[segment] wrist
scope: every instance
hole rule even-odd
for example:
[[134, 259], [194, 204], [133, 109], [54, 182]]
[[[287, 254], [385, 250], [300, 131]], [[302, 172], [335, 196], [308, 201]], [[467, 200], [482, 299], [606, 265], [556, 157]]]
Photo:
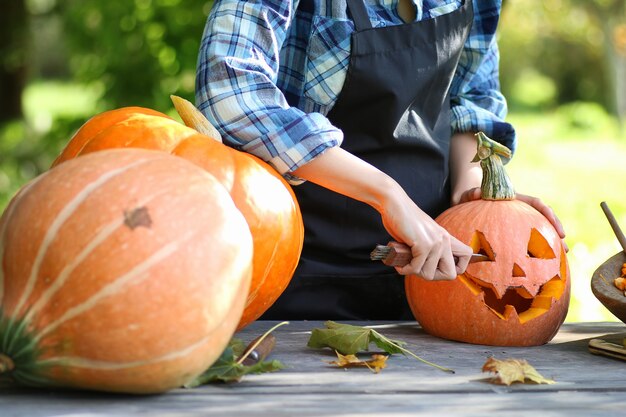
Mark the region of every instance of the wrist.
[[372, 187], [368, 201], [362, 200], [377, 210], [381, 214], [386, 210], [384, 209], [392, 204], [395, 204], [403, 198], [408, 198], [407, 194], [401, 186], [391, 177], [384, 173], [380, 172], [376, 177], [372, 183]]

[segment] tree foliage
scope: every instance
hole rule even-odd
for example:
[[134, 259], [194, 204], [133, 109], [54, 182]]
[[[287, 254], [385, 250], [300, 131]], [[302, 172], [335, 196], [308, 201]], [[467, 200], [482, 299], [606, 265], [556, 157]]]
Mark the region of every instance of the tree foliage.
[[[597, 102], [615, 114], [626, 120], [626, 2], [622, 0], [555, 0], [547, 2], [532, 2], [521, 0], [509, 0], [503, 12], [499, 34], [499, 44], [501, 52], [501, 76], [503, 88], [513, 108], [524, 107], [524, 101], [540, 79], [552, 84], [555, 90], [552, 99], [541, 103], [547, 106], [554, 106], [575, 101]], [[545, 83], [537, 91], [546, 94]], [[516, 90], [516, 84], [522, 87]]]
[[205, 0], [137, 0], [104, 2], [100, 0], [66, 0], [59, 3], [59, 12], [63, 17], [65, 32], [71, 56], [69, 64], [76, 79], [85, 83], [101, 83], [103, 90], [103, 100], [107, 108], [136, 105], [162, 109], [170, 109], [169, 95], [175, 93], [182, 96], [193, 96], [196, 62], [199, 44], [206, 18], [212, 2]]
[[24, 3], [20, 1], [10, 1], [3, 5], [0, 15], [0, 98], [0, 122], [22, 117], [21, 106], [21, 92], [24, 86], [26, 79], [27, 55], [28, 45], [27, 26], [28, 16]]
[[[9, 0], [0, 15], [0, 91], [3, 97], [0, 115], [0, 209], [20, 184], [49, 167], [49, 163], [72, 134], [89, 115], [109, 109], [132, 105], [148, 107], [167, 112], [172, 108], [168, 95], [175, 94], [193, 100], [197, 54], [206, 18], [212, 6], [212, 0]], [[626, 0], [553, 0], [546, 2], [519, 0], [505, 0], [499, 32], [502, 88], [513, 110], [544, 110], [572, 102], [592, 102], [626, 118]], [[21, 87], [51, 78], [65, 80], [89, 92], [90, 104], [73, 112], [45, 113], [45, 105], [34, 100], [36, 114], [28, 113], [22, 121]], [[60, 95], [51, 99], [61, 105], [71, 102], [70, 98]]]

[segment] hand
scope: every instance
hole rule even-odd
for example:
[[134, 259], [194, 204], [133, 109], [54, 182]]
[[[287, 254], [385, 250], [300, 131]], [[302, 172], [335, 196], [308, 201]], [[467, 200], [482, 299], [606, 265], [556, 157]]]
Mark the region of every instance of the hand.
[[[428, 280], [452, 280], [465, 271], [472, 253], [472, 249], [452, 236], [425, 213], [411, 200], [401, 188], [397, 187], [389, 196], [380, 211], [384, 227], [396, 240], [404, 243], [411, 247], [413, 258], [408, 265], [395, 268], [400, 275], [417, 275]], [[455, 256], [458, 262], [453, 261]]]
[[[381, 215], [384, 226], [394, 239], [411, 247], [413, 258], [410, 264], [396, 270], [402, 275], [416, 274], [430, 280], [451, 280], [465, 271], [472, 252], [471, 248], [454, 238], [416, 205], [396, 181], [373, 166], [339, 147], [334, 147], [295, 171], [295, 175], [329, 189], [368, 204], [377, 210]], [[454, 262], [455, 255], [458, 259]]]
[[[516, 194], [516, 199], [517, 199], [526, 203], [541, 213], [553, 226], [562, 240], [564, 239], [566, 235], [563, 227], [560, 221], [552, 209], [541, 200], [538, 198], [522, 194]], [[461, 196], [459, 203], [462, 203], [480, 199], [481, 192], [480, 188], [473, 188], [464, 192]], [[566, 252], [569, 250], [567, 244], [563, 241]]]

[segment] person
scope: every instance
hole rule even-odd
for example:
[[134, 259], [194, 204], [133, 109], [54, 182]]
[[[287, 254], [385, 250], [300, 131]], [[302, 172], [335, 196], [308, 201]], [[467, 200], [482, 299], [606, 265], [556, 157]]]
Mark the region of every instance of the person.
[[[216, 0], [207, 20], [199, 52], [196, 85], [196, 105], [219, 130], [227, 144], [265, 159], [292, 184], [303, 214], [305, 237], [301, 259], [289, 286], [261, 319], [401, 320], [413, 318], [404, 294], [404, 276], [414, 274], [432, 280], [451, 280], [466, 269], [472, 250], [442, 229], [433, 218], [451, 205], [478, 198], [482, 172], [477, 164], [471, 162], [476, 152], [475, 132], [481, 131], [514, 151], [517, 141], [513, 127], [505, 121], [506, 101], [499, 89], [496, 33], [501, 1], [435, 0]], [[407, 266], [391, 268], [368, 258], [374, 246], [392, 240], [403, 242], [411, 247], [412, 260]], [[563, 229], [551, 209], [537, 198], [518, 195], [542, 212], [564, 237]]]

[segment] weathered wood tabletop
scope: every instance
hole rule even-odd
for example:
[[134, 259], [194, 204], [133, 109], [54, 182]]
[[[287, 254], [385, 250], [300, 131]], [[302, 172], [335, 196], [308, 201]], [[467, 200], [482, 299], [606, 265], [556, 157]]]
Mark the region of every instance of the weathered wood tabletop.
[[[457, 416], [525, 416], [540, 411], [540, 416], [626, 416], [626, 362], [588, 353], [588, 340], [597, 337], [620, 342], [626, 334], [626, 325], [619, 323], [566, 323], [552, 342], [544, 346], [528, 348], [507, 348], [465, 344], [442, 340], [427, 335], [414, 323], [350, 323], [355, 324], [381, 325], [376, 329], [386, 336], [405, 341], [408, 348], [425, 359], [456, 370], [454, 374], [448, 374], [403, 355], [392, 355], [381, 373], [375, 374], [365, 368], [342, 370], [326, 363], [336, 358], [329, 349], [315, 350], [306, 347], [312, 328], [323, 328], [323, 322], [293, 322], [274, 331], [278, 343], [269, 359], [279, 359], [287, 368], [275, 373], [247, 376], [241, 382], [232, 384], [214, 384], [192, 389], [179, 389], [162, 395], [137, 397], [84, 392], [50, 391], [4, 388], [0, 395], [0, 417], [76, 416], [247, 416], [405, 416], [428, 415]], [[507, 387], [488, 383], [480, 369], [490, 355], [499, 359], [514, 358], [525, 359], [546, 377], [556, 380], [554, 385], [515, 384]], [[252, 324], [236, 336], [247, 342], [266, 331], [275, 323], [261, 321]]]

